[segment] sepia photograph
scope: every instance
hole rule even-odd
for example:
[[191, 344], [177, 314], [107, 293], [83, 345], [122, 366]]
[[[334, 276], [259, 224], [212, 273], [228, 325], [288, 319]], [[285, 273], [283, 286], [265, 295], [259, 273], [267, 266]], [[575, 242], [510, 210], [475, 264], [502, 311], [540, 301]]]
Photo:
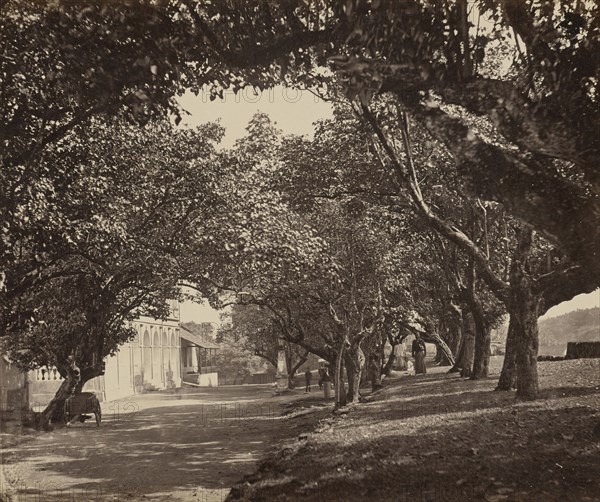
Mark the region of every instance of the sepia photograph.
[[600, 502], [600, 5], [597, 0], [0, 0], [0, 502], [364, 502]]

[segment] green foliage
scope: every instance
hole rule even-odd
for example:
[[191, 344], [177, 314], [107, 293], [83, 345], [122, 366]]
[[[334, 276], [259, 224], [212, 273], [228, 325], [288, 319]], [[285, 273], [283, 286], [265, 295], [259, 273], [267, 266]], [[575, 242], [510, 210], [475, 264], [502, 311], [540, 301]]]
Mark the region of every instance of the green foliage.
[[[16, 191], [30, 190], [27, 205], [42, 206], [48, 187], [34, 175], [40, 153], [93, 115], [123, 112], [141, 123], [169, 111], [179, 114], [172, 98], [190, 88], [194, 93], [207, 84], [215, 96], [227, 89], [239, 90], [249, 85], [261, 89], [279, 82], [315, 87], [331, 79], [318, 70], [328, 64], [336, 73], [336, 85], [365, 105], [374, 95], [390, 92], [393, 100], [416, 115], [433, 136], [447, 144], [471, 191], [488, 200], [496, 200], [561, 244], [574, 260], [595, 267], [594, 251], [598, 246], [595, 188], [598, 142], [595, 133], [598, 120], [599, 12], [596, 3], [565, 0], [557, 3], [478, 0], [467, 9], [467, 2], [403, 2], [372, 0], [292, 2], [233, 1], [129, 2], [121, 6], [81, 4], [66, 1], [33, 3], [15, 0], [2, 4], [1, 45], [5, 48], [0, 62], [3, 79], [0, 134], [3, 144], [3, 165], [1, 190], [3, 226], [0, 250], [3, 270], [12, 262], [14, 250], [9, 235], [28, 231], [28, 221], [12, 203]], [[489, 73], [503, 65], [506, 56], [513, 56], [510, 71]], [[482, 144], [490, 131], [497, 142]], [[551, 208], [556, 208], [557, 217], [547, 218]], [[324, 181], [338, 181], [333, 172]]]
[[219, 373], [228, 379], [237, 379], [239, 384], [244, 380], [247, 381], [255, 373], [260, 373], [273, 368], [265, 359], [260, 357], [255, 354], [251, 333], [246, 333], [239, 329], [236, 325], [229, 321], [221, 324], [217, 333], [217, 340], [221, 346], [216, 356], [216, 364], [219, 370]]
[[[93, 119], [86, 127], [80, 126], [46, 150], [39, 163], [41, 177], [48, 186], [45, 201], [50, 211], [34, 211], [29, 204], [22, 209], [28, 220], [27, 233], [11, 233], [12, 244], [19, 252], [18, 259], [7, 275], [3, 306], [4, 327], [2, 347], [26, 368], [42, 364], [57, 365], [62, 372], [69, 356], [74, 355], [82, 370], [99, 371], [102, 360], [131, 335], [124, 323], [142, 313], [161, 318], [167, 315], [167, 298], [178, 298], [181, 272], [177, 260], [178, 254], [199, 229], [199, 223], [210, 215], [210, 207], [219, 206], [213, 190], [218, 174], [214, 144], [223, 133], [218, 126], [208, 125], [193, 131], [175, 131], [167, 124], [153, 124], [141, 130], [118, 119], [104, 121]], [[54, 173], [51, 167], [60, 163], [61, 174]]]
[[[545, 302], [545, 307], [598, 285], [598, 108], [600, 10], [594, 2], [505, 2], [477, 0], [468, 15], [467, 2], [369, 0], [321, 1], [131, 1], [121, 5], [12, 1], [0, 4], [1, 143], [0, 196], [0, 301], [3, 338], [34, 340], [50, 333], [41, 323], [51, 321], [58, 329], [55, 340], [30, 361], [50, 360], [57, 350], [94, 353], [96, 362], [128, 336], [119, 326], [139, 309], [159, 317], [179, 278], [191, 281], [215, 305], [229, 302], [223, 291], [267, 309], [288, 338], [331, 356], [344, 328], [359, 340], [374, 334], [381, 316], [398, 320], [420, 312], [422, 317], [441, 318], [436, 301], [451, 304], [471, 263], [453, 248], [441, 250], [441, 259], [427, 252], [432, 242], [406, 210], [411, 204], [366, 126], [355, 121], [350, 108], [338, 108], [335, 120], [319, 123], [315, 140], [281, 137], [266, 115], [255, 116], [236, 148], [217, 157], [212, 145], [223, 132], [216, 126], [176, 133], [163, 119], [170, 113], [179, 121], [176, 95], [208, 86], [214, 96], [251, 85], [261, 89], [281, 82], [314, 88], [327, 82], [362, 106], [372, 105], [388, 137], [398, 139], [398, 112], [408, 111], [431, 136], [417, 129], [415, 176], [430, 204], [444, 219], [490, 249], [485, 258], [494, 272], [506, 272], [506, 257], [513, 235], [495, 201], [562, 248], [569, 260], [541, 242], [531, 262], [537, 276], [553, 278], [570, 269], [569, 285]], [[99, 327], [109, 343], [71, 344], [75, 331], [89, 334]], [[86, 304], [65, 300], [62, 306], [52, 300], [67, 295], [86, 298]], [[498, 310], [484, 290], [479, 290], [493, 314]], [[477, 195], [482, 214], [462, 191]], [[322, 76], [325, 64], [335, 72], [335, 78]], [[571, 272], [589, 267], [584, 280]], [[509, 68], [500, 67], [507, 55], [513, 58]], [[539, 287], [552, 292], [552, 279]], [[452, 255], [451, 271], [442, 260]]]
[[270, 364], [273, 368], [277, 368], [277, 355], [280, 344], [280, 330], [271, 318], [268, 312], [255, 305], [233, 305], [229, 320], [219, 329], [218, 338], [235, 345], [252, 359], [256, 356], [261, 357]]

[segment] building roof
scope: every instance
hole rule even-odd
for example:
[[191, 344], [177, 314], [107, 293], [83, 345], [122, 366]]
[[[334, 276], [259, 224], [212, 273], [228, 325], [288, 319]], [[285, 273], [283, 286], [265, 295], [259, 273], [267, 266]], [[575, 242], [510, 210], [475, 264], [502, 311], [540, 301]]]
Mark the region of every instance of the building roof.
[[185, 326], [181, 325], [180, 337], [197, 346], [202, 348], [211, 349], [220, 349], [219, 345], [214, 342], [215, 341], [208, 340], [204, 337], [187, 329]]

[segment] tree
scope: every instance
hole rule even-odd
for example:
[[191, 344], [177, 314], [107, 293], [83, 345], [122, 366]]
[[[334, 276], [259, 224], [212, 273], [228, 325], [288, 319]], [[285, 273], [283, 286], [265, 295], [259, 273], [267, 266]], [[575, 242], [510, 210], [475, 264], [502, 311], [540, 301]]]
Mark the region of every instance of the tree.
[[[454, 3], [351, 0], [347, 2], [292, 2], [266, 6], [251, 1], [235, 10], [202, 2], [185, 3], [196, 26], [210, 39], [210, 51], [237, 68], [244, 54], [251, 65], [287, 73], [292, 81], [318, 82], [312, 69], [328, 57], [349, 96], [360, 98], [365, 105], [375, 93], [390, 93], [439, 140], [446, 144], [473, 193], [484, 199], [502, 202], [509, 212], [531, 225], [583, 267], [598, 277], [597, 251], [600, 237], [595, 217], [598, 213], [596, 162], [599, 142], [593, 133], [598, 122], [597, 91], [600, 8], [592, 3], [564, 0], [556, 10], [544, 4], [482, 0], [475, 3], [470, 20], [466, 0]], [[457, 105], [486, 121], [474, 122], [454, 109], [437, 104]], [[510, 71], [501, 72], [498, 54], [515, 58]], [[490, 132], [501, 140], [492, 144], [481, 137]], [[210, 21], [218, 13], [218, 23]]]
[[[338, 368], [344, 363], [348, 376], [350, 400], [357, 401], [359, 397], [358, 387], [365, 360], [361, 344], [374, 333], [375, 326], [382, 320], [380, 283], [387, 272], [384, 251], [390, 244], [376, 228], [377, 222], [363, 209], [360, 201], [353, 199], [339, 201], [327, 200], [319, 201], [310, 207], [305, 203], [294, 209], [287, 201], [289, 184], [280, 187], [278, 182], [286, 177], [285, 172], [295, 167], [280, 156], [292, 142], [280, 142], [265, 117], [257, 116], [251, 121], [247, 137], [240, 141], [232, 152], [224, 155], [231, 163], [230, 209], [220, 221], [215, 219], [215, 234], [210, 233], [210, 239], [225, 243], [225, 249], [215, 246], [213, 260], [217, 265], [202, 277], [191, 278], [200, 289], [214, 287], [213, 300], [217, 306], [222, 291], [234, 292], [237, 303], [258, 305], [257, 313], [267, 313], [270, 318], [262, 321], [270, 330], [273, 321], [279, 324], [281, 338], [286, 342], [300, 346], [332, 362], [337, 358]], [[254, 330], [252, 337], [254, 343], [260, 341], [262, 330]]]
[[[35, 225], [17, 242], [19, 262], [10, 271], [4, 296], [2, 346], [25, 370], [42, 365], [56, 366], [64, 381], [52, 402], [42, 414], [42, 421], [47, 424], [69, 394], [80, 391], [86, 381], [103, 374], [103, 360], [133, 334], [124, 323], [143, 313], [161, 318], [168, 314], [167, 299], [178, 297], [180, 272], [177, 263], [177, 256], [184, 243], [196, 232], [201, 221], [209, 216], [208, 204], [215, 200], [213, 186], [216, 179], [214, 143], [220, 138], [221, 130], [211, 124], [196, 131], [174, 132], [167, 124], [150, 126], [143, 132], [118, 120], [96, 121], [87, 128], [75, 131], [67, 136], [40, 159], [40, 168], [60, 162], [71, 176], [56, 187], [50, 203], [55, 203], [62, 218], [59, 223], [43, 221]], [[81, 369], [81, 379], [74, 379], [71, 362]]]
[[[597, 252], [600, 242], [597, 162], [599, 141], [594, 132], [599, 119], [598, 94], [600, 7], [590, 2], [563, 0], [556, 9], [544, 2], [477, 0], [473, 13], [484, 22], [470, 23], [467, 3], [367, 0], [266, 3], [256, 0], [242, 3], [167, 0], [152, 4], [134, 2], [121, 9], [64, 2], [28, 5], [16, 1], [3, 3], [2, 56], [2, 114], [6, 125], [0, 132], [3, 143], [0, 208], [3, 216], [1, 260], [4, 306], [31, 287], [38, 268], [21, 268], [23, 256], [36, 256], [30, 244], [36, 240], [35, 228], [63, 230], [68, 217], [52, 209], [52, 225], [43, 219], [45, 200], [53, 197], [52, 179], [62, 184], [69, 176], [60, 163], [43, 163], [43, 157], [67, 134], [97, 114], [129, 113], [138, 123], [171, 110], [176, 112], [172, 97], [186, 89], [210, 83], [214, 96], [226, 88], [265, 87], [281, 81], [313, 86], [327, 80], [314, 70], [329, 61], [336, 74], [336, 83], [352, 98], [357, 98], [367, 115], [374, 95], [388, 94], [400, 111], [396, 137], [402, 140], [408, 165], [414, 162], [408, 129], [409, 115], [447, 147], [467, 190], [484, 200], [501, 202], [509, 212], [525, 223], [520, 246], [516, 245], [509, 283], [497, 277], [488, 260], [465, 231], [457, 230], [427, 204], [409, 170], [403, 170], [379, 133], [378, 138], [397, 173], [391, 188], [401, 187], [409, 204], [417, 207], [425, 221], [473, 257], [478, 275], [515, 316], [514, 329], [525, 330], [515, 338], [528, 356], [522, 358], [523, 379], [534, 381], [535, 311], [597, 287], [600, 268]], [[560, 249], [566, 257], [538, 276], [521, 267], [533, 249], [527, 244], [528, 224]], [[500, 71], [498, 52], [515, 55], [510, 71]], [[259, 204], [282, 203], [281, 199], [265, 194], [263, 184]], [[253, 187], [259, 183], [256, 170], [243, 174]], [[241, 234], [230, 225], [227, 236], [237, 239]], [[219, 275], [216, 269], [198, 275]], [[30, 215], [35, 215], [38, 225], [30, 224]], [[303, 219], [297, 215], [292, 228]], [[235, 252], [225, 259], [236, 261]], [[251, 269], [255, 276], [262, 266]]]
[[[330, 61], [349, 96], [360, 98], [365, 105], [374, 94], [389, 92], [439, 140], [446, 144], [473, 193], [486, 200], [497, 200], [517, 217], [531, 225], [595, 277], [599, 277], [596, 251], [599, 247], [597, 175], [598, 139], [594, 133], [598, 121], [597, 90], [600, 36], [599, 7], [590, 1], [562, 0], [556, 10], [541, 2], [477, 0], [469, 18], [466, 0], [457, 3], [367, 0], [266, 3], [257, 0], [241, 3], [167, 0], [153, 4], [135, 2], [124, 8], [59, 3], [30, 5], [22, 14], [20, 2], [4, 3], [7, 53], [2, 62], [17, 83], [23, 61], [44, 71], [31, 72], [44, 92], [55, 75], [47, 79], [46, 68], [57, 74], [61, 82], [80, 82], [71, 76], [91, 75], [81, 88], [91, 90], [74, 101], [86, 105], [79, 114], [70, 107], [49, 110], [62, 112], [60, 128], [114, 103], [129, 103], [131, 109], [154, 110], [168, 106], [175, 93], [209, 83], [215, 95], [227, 88], [238, 90], [249, 84], [262, 88], [281, 81], [317, 86], [325, 79], [314, 69]], [[5, 109], [12, 123], [21, 110], [26, 122], [34, 119], [36, 111], [15, 107], [16, 96]], [[39, 151], [19, 133], [15, 138], [22, 152]], [[515, 58], [509, 71], [501, 71], [498, 53]], [[56, 88], [64, 94], [50, 98], [79, 96], [80, 90], [61, 85]], [[458, 108], [438, 105], [456, 105], [485, 121], [475, 124]], [[483, 133], [496, 134], [500, 142], [485, 142]], [[42, 146], [55, 136], [51, 130]], [[122, 64], [113, 64], [118, 51]], [[25, 32], [21, 40], [13, 34]]]
[[[501, 242], [507, 239], [501, 211], [497, 211], [501, 218], [494, 225], [482, 201], [476, 201], [484, 214], [482, 229], [476, 229], [474, 225], [481, 217], [468, 216], [476, 214], [474, 202], [466, 211], [436, 196], [435, 205], [438, 211], [443, 203], [443, 218], [434, 212], [424, 198], [425, 189], [419, 179], [430, 178], [427, 188], [430, 192], [433, 184], [440, 181], [433, 169], [433, 164], [444, 160], [435, 156], [435, 150], [426, 153], [425, 142], [432, 144], [432, 140], [410, 133], [406, 116], [401, 118], [399, 127], [394, 125], [395, 118], [381, 113], [378, 121], [367, 107], [363, 107], [362, 112], [373, 129], [382, 151], [376, 155], [382, 165], [379, 171], [384, 180], [395, 172], [398, 192], [385, 194], [390, 201], [403, 197], [410, 201], [408, 207], [435, 231], [466, 253], [466, 276], [454, 272], [455, 287], [463, 305], [460, 324], [465, 334], [461, 364], [464, 374], [479, 377], [486, 376], [491, 329], [504, 312], [485, 291], [477, 292], [479, 275], [508, 309], [516, 309], [513, 315], [525, 315], [516, 308], [524, 304], [509, 299], [509, 292], [519, 287], [516, 278], [510, 285], [506, 282], [509, 278], [507, 262], [504, 258], [509, 248]], [[362, 168], [354, 169], [355, 163], [348, 163], [356, 149], [357, 138], [364, 134], [364, 130], [357, 126], [354, 136], [342, 135], [336, 146], [330, 139], [335, 136], [330, 132], [318, 136], [325, 147], [307, 157], [294, 152], [293, 157], [299, 159], [293, 172], [293, 181], [302, 176], [304, 166], [310, 170], [310, 158], [326, 159], [334, 167], [320, 172], [319, 197], [335, 197], [335, 190], [347, 195], [350, 185], [346, 173], [360, 173]], [[549, 259], [544, 280], [535, 285], [533, 295], [546, 295], [549, 308], [551, 302], [567, 299], [580, 288], [594, 288], [595, 279], [587, 278], [580, 267], [571, 268], [569, 260], [561, 259], [556, 251], [546, 248]], [[403, 157], [396, 151], [381, 125], [381, 120], [390, 135], [396, 130], [404, 145]], [[527, 366], [535, 366], [535, 355], [521, 358], [524, 379], [535, 381], [534, 369], [528, 372]], [[535, 351], [535, 328], [523, 322], [517, 326], [525, 326], [530, 333], [520, 333], [518, 337], [530, 338], [529, 348], [521, 347], [527, 352]], [[521, 387], [518, 397], [533, 397], [536, 393], [535, 382], [530, 390]], [[459, 229], [456, 223], [462, 219], [471, 227], [470, 235]], [[378, 191], [359, 177], [364, 191], [376, 195]], [[368, 165], [371, 154], [365, 148], [361, 162]], [[446, 248], [442, 245], [441, 264], [447, 257]], [[294, 191], [292, 200], [300, 200], [302, 192]], [[549, 289], [545, 280], [550, 279], [554, 286]], [[310, 187], [311, 183], [305, 181], [299, 187]], [[513, 264], [524, 258], [514, 256]], [[391, 165], [386, 164], [386, 158], [393, 159]], [[344, 171], [344, 161], [351, 168]], [[484, 246], [483, 250], [474, 241], [479, 241]], [[485, 294], [487, 307], [483, 309]], [[456, 195], [452, 194], [452, 201], [456, 201]], [[430, 160], [423, 166], [425, 157]], [[490, 248], [498, 252], [490, 254]], [[352, 136], [352, 145], [347, 141]], [[345, 148], [344, 155], [338, 153]], [[500, 243], [490, 246], [490, 242]], [[414, 168], [419, 165], [419, 172]]]
[[404, 114], [399, 122], [405, 158], [403, 162], [375, 117], [364, 104], [362, 110], [366, 119], [371, 125], [387, 157], [391, 162], [401, 184], [414, 206], [415, 211], [436, 231], [446, 239], [463, 249], [475, 263], [482, 278], [497, 298], [504, 303], [510, 315], [514, 317], [513, 328], [513, 337], [509, 336], [508, 341], [516, 340], [517, 396], [526, 399], [536, 398], [537, 394], [537, 318], [540, 314], [540, 307], [546, 310], [556, 304], [568, 299], [581, 290], [590, 292], [595, 286], [595, 278], [589, 278], [583, 269], [555, 251], [547, 250], [547, 263], [542, 274], [540, 268], [534, 273], [529, 261], [532, 248], [532, 229], [526, 225], [517, 229], [517, 243], [513, 254], [508, 283], [495, 273], [489, 258], [484, 251], [453, 223], [438, 215], [425, 200], [418, 181], [410, 134], [408, 117]]
[[101, 6], [70, 6], [57, 3], [10, 1], [0, 5], [0, 44], [3, 48], [0, 60], [0, 72], [3, 76], [0, 92], [0, 140], [2, 144], [0, 179], [0, 210], [3, 226], [0, 242], [0, 285], [11, 290], [15, 272], [15, 262], [20, 260], [19, 251], [23, 240], [37, 240], [39, 230], [60, 233], [67, 230], [69, 215], [61, 213], [62, 206], [53, 202], [61, 196], [61, 192], [78, 174], [71, 163], [48, 162], [49, 157], [61, 158], [61, 151], [68, 150], [65, 139], [75, 148], [77, 136], [94, 116], [124, 114], [131, 120], [143, 123], [165, 109], [175, 110], [173, 96], [189, 74], [168, 39], [186, 36], [182, 25], [174, 22], [162, 27], [159, 22], [166, 14], [151, 5], [130, 4], [120, 9], [107, 9]]
[[[387, 270], [382, 288], [385, 317], [383, 334], [387, 330], [391, 345], [395, 347], [400, 332], [405, 332], [416, 311], [421, 319], [432, 319], [420, 332], [437, 345], [450, 361], [454, 361], [454, 356], [438, 332], [439, 322], [432, 321], [440, 316], [439, 309], [433, 308], [432, 302], [444, 289], [446, 282], [444, 275], [434, 274], [435, 268], [439, 270], [448, 258], [433, 255], [421, 221], [413, 216], [404, 196], [387, 169], [380, 161], [369, 132], [368, 125], [360, 122], [351, 112], [349, 107], [340, 105], [335, 108], [333, 120], [319, 122], [314, 141], [298, 140], [285, 144], [291, 148], [283, 153], [290, 165], [280, 177], [283, 187], [289, 184], [286, 194], [292, 204], [302, 209], [314, 207], [322, 200], [343, 200], [355, 197], [354, 206], [370, 209], [370, 216], [376, 218], [378, 228], [385, 229], [383, 239], [390, 239], [392, 245], [385, 259]], [[373, 351], [380, 352], [385, 343], [375, 343]], [[377, 354], [383, 368], [390, 365], [383, 362], [383, 355]], [[313, 169], [318, 158], [319, 170]], [[445, 165], [440, 171], [449, 171]]]
[[[244, 333], [242, 333], [235, 327], [229, 314], [221, 314], [221, 321], [217, 333], [216, 338], [220, 345], [220, 349], [216, 355], [216, 363], [219, 370], [220, 379], [223, 377], [226, 382], [233, 376], [233, 383], [237, 384], [250, 381], [251, 375], [265, 370], [266, 364], [266, 359], [257, 356], [252, 349], [251, 344]], [[273, 364], [269, 360], [268, 365]]]
[[283, 335], [280, 325], [268, 310], [256, 305], [244, 305], [236, 304], [232, 306], [231, 321], [228, 329], [238, 345], [249, 354], [260, 357], [270, 364], [273, 370], [277, 372], [279, 352], [283, 348], [288, 380], [288, 388], [294, 389], [294, 377], [299, 367], [306, 362], [309, 352], [290, 342]]
[[[388, 91], [420, 121], [435, 138], [445, 143], [473, 192], [484, 199], [501, 201], [509, 212], [537, 228], [550, 241], [559, 244], [572, 260], [598, 275], [597, 251], [599, 234], [594, 215], [598, 214], [596, 154], [599, 139], [590, 135], [599, 119], [595, 83], [598, 75], [599, 11], [596, 5], [564, 1], [556, 12], [535, 2], [476, 2], [476, 15], [494, 22], [489, 33], [480, 32], [468, 21], [465, 0], [455, 4], [411, 2], [401, 7], [389, 1], [376, 5], [356, 1], [344, 14], [351, 35], [348, 49], [352, 55], [339, 61], [337, 68], [356, 83], [349, 91], [367, 97], [373, 90]], [[498, 62], [492, 49], [494, 37], [508, 37], [510, 29], [516, 34], [509, 48], [516, 61], [511, 73], [498, 75]], [[444, 104], [459, 105], [476, 116], [488, 119], [485, 129]], [[498, 142], [485, 141], [480, 134], [497, 134]], [[382, 25], [390, 28], [388, 36], [376, 36]], [[444, 30], [453, 36], [443, 37]]]
[[260, 311], [260, 308], [256, 306], [248, 306], [232, 305], [231, 322], [232, 328], [244, 347], [249, 353], [262, 358], [277, 370], [277, 362], [279, 343], [278, 331], [268, 315]]

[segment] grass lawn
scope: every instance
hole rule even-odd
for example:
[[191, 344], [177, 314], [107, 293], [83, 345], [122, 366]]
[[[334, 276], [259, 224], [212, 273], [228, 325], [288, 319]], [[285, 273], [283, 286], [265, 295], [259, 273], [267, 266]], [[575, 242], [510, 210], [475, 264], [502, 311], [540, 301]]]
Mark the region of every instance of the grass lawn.
[[600, 359], [542, 362], [538, 364], [542, 397], [534, 402], [515, 402], [514, 393], [494, 392], [502, 358], [492, 358], [491, 378], [475, 381], [461, 379], [457, 374], [446, 374], [447, 368], [432, 368], [427, 375], [415, 376], [403, 374], [393, 377], [384, 389], [369, 397], [368, 401], [344, 412], [321, 420], [317, 428], [289, 442], [275, 455], [264, 462], [255, 474], [247, 477], [234, 488], [228, 500], [274, 501], [279, 500], [351, 501], [355, 500], [444, 501], [486, 500], [491, 501], [571, 501], [600, 500], [600, 439], [592, 433], [600, 418]]

